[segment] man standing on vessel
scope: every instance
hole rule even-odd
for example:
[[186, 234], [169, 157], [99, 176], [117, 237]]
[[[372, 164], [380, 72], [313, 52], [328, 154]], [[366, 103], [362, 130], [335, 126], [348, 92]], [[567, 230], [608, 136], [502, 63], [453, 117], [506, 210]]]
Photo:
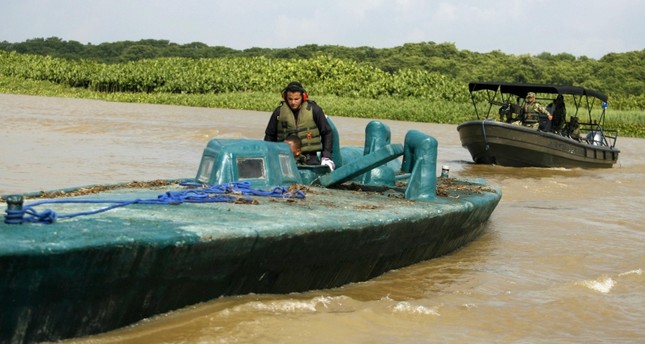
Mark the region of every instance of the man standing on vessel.
[[[528, 92], [525, 99], [525, 103], [522, 108], [521, 115], [522, 121], [522, 125], [534, 128], [538, 128], [543, 131], [550, 131], [551, 123], [553, 116], [547, 111], [545, 107], [539, 104], [536, 100], [536, 94], [533, 92]], [[540, 125], [540, 118], [542, 115], [542, 125]]]
[[[321, 107], [308, 98], [307, 92], [299, 82], [291, 82], [283, 89], [282, 94], [283, 102], [273, 111], [265, 132], [264, 141], [282, 142], [291, 134], [297, 135], [302, 141], [301, 154], [305, 156], [307, 165], [325, 165], [334, 171], [335, 165], [331, 159], [332, 155], [332, 130]], [[317, 156], [320, 151], [322, 160]]]

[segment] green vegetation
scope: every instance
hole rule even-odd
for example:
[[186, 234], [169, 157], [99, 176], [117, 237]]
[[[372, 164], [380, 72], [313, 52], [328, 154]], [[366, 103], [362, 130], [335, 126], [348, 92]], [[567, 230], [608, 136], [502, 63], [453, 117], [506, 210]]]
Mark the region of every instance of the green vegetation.
[[19, 43], [0, 42], [0, 51], [17, 52], [22, 54], [43, 55], [73, 60], [86, 60], [108, 64], [120, 63], [169, 57], [181, 57], [193, 59], [256, 57], [262, 57], [273, 60], [306, 60], [321, 56], [364, 63], [388, 73], [408, 69], [437, 73], [460, 82], [501, 80], [509, 82], [521, 82], [569, 84], [592, 88], [612, 96], [630, 95], [639, 97], [642, 107], [645, 90], [645, 50], [622, 53], [610, 53], [597, 60], [583, 56], [578, 57], [565, 53], [554, 55], [544, 52], [534, 55], [509, 55], [499, 51], [480, 53], [457, 49], [453, 43], [438, 43], [430, 42], [410, 43], [391, 48], [358, 47], [354, 48], [332, 45], [321, 46], [313, 44], [283, 49], [253, 48], [238, 50], [220, 46], [212, 47], [198, 41], [181, 45], [164, 40], [123, 41], [119, 42], [84, 45], [76, 41], [65, 41], [56, 37], [32, 39]]
[[[263, 111], [272, 111], [279, 103], [279, 91], [270, 93], [262, 92], [237, 92], [206, 94], [114, 92], [109, 93], [93, 91], [88, 89], [75, 88], [47, 81], [36, 81], [13, 77], [0, 76], [0, 92], [7, 93], [97, 99], [120, 102], [127, 102], [178, 105], [202, 107], [239, 109]], [[417, 99], [411, 98], [390, 97], [378, 99], [370, 99], [346, 97], [341, 97], [333, 95], [313, 95], [312, 99], [322, 105], [326, 113], [332, 116], [368, 118], [456, 124], [474, 117], [472, 106], [468, 103], [457, 103], [443, 100], [434, 102], [432, 107], [420, 107]]]
[[131, 42], [106, 43], [96, 46], [50, 38], [17, 43], [0, 42], [0, 92], [91, 98], [119, 101], [184, 105], [270, 111], [277, 105], [279, 90], [291, 80], [299, 80], [306, 86], [311, 96], [330, 114], [336, 116], [378, 118], [455, 124], [474, 117], [466, 84], [472, 80], [572, 84], [596, 89], [609, 95], [610, 110], [607, 119], [607, 127], [617, 128], [622, 136], [645, 137], [645, 51], [606, 55], [598, 61], [584, 57], [577, 58], [568, 54], [528, 56], [507, 55], [497, 51], [485, 54], [456, 50], [453, 44], [417, 43], [386, 49], [310, 45], [291, 49], [250, 49], [242, 51], [196, 43], [181, 46], [164, 41], [150, 40]]

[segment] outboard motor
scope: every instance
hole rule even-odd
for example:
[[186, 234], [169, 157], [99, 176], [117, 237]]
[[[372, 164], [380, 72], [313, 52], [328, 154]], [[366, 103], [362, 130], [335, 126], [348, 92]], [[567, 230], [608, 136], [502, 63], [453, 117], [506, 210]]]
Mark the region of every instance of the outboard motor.
[[586, 138], [587, 142], [588, 142], [593, 145], [600, 146], [606, 145], [605, 144], [605, 138], [601, 131], [591, 131], [587, 134]]

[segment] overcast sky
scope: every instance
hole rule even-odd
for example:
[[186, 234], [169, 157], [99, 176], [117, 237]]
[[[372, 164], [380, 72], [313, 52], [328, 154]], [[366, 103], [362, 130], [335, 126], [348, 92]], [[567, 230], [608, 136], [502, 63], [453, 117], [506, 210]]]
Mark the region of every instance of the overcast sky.
[[58, 37], [62, 39], [95, 44], [128, 40], [165, 39], [178, 44], [201, 42], [211, 46], [224, 46], [236, 49], [257, 48], [288, 48], [309, 44], [384, 48], [419, 42], [454, 43], [458, 49], [482, 52], [497, 50], [510, 54], [568, 53], [597, 59], [610, 52], [624, 52], [645, 49], [645, 0], [346, 0], [302, 0], [296, 1], [220, 0], [0, 0], [0, 41], [19, 42], [34, 38]]

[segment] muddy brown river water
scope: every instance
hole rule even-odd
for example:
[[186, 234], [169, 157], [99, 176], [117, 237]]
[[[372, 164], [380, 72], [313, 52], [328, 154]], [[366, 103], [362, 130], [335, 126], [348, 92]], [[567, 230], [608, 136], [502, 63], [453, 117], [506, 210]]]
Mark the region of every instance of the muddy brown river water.
[[[439, 143], [438, 163], [449, 165], [451, 176], [481, 177], [501, 186], [504, 194], [482, 237], [453, 254], [390, 272], [367, 282], [349, 284], [340, 288], [282, 295], [248, 295], [222, 298], [161, 315], [113, 332], [66, 341], [70, 343], [470, 343], [645, 343], [645, 241], [645, 139], [618, 138], [621, 155], [615, 168], [598, 170], [525, 168], [474, 165], [460, 142], [455, 125], [384, 121], [392, 129], [392, 142], [402, 143], [406, 131], [415, 128], [436, 137]], [[195, 176], [203, 148], [211, 137], [261, 138], [270, 113], [263, 112], [107, 102], [103, 101], [0, 94], [0, 194], [46, 190], [92, 184]], [[338, 128], [342, 145], [362, 145], [367, 120], [337, 117], [329, 114]]]

